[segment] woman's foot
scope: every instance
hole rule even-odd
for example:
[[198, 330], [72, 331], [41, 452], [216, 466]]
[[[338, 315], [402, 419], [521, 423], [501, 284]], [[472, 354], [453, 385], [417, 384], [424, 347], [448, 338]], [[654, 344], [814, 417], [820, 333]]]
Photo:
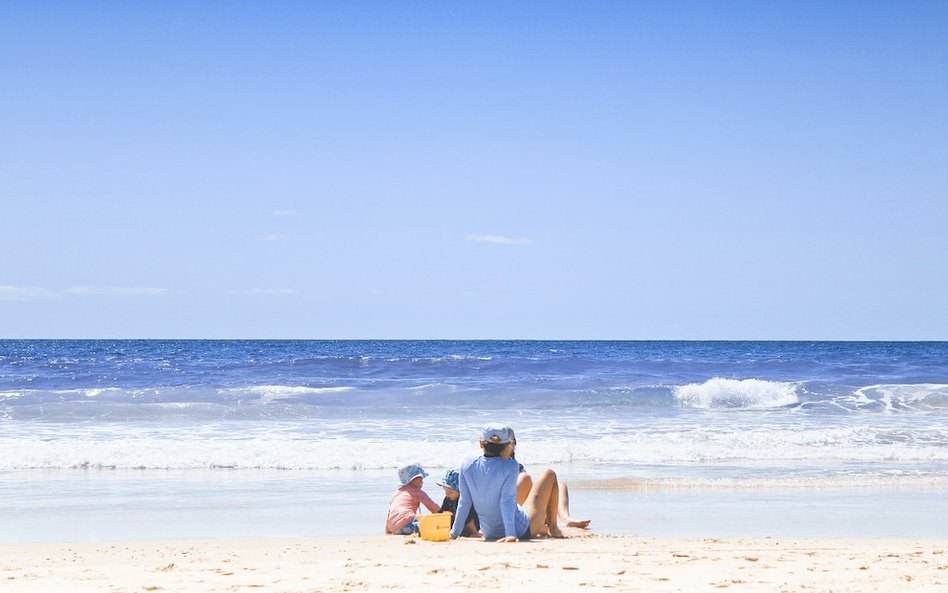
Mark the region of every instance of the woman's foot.
[[555, 531], [550, 529], [549, 525], [545, 525], [543, 529], [539, 532], [534, 535], [534, 537], [541, 538], [551, 538], [558, 539], [565, 538], [568, 537], [564, 535], [561, 530], [557, 527]]
[[558, 528], [557, 530], [549, 530], [549, 536], [550, 538], [559, 539], [565, 539], [567, 536], [561, 532]]

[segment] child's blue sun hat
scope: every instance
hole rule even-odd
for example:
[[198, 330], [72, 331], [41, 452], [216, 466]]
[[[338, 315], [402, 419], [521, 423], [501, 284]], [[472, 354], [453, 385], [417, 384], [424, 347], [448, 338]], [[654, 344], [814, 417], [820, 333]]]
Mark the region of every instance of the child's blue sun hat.
[[456, 469], [452, 469], [447, 471], [441, 481], [437, 482], [439, 486], [446, 487], [455, 490], [459, 490], [459, 471]]
[[407, 484], [420, 475], [423, 478], [428, 476], [420, 464], [412, 464], [398, 469], [398, 476], [401, 483], [403, 485]]

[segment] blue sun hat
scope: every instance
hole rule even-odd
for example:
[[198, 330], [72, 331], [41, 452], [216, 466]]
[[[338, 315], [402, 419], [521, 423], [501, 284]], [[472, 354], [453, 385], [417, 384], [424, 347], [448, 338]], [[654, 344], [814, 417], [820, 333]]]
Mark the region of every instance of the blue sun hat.
[[489, 424], [484, 427], [482, 435], [482, 440], [489, 443], [502, 444], [510, 443], [509, 431], [507, 427], [500, 425], [493, 425]]
[[440, 480], [437, 485], [459, 491], [459, 471], [456, 469], [452, 469], [447, 471], [441, 481]]
[[423, 478], [428, 476], [420, 464], [412, 464], [407, 466], [403, 467], [398, 470], [398, 476], [402, 485], [406, 485], [419, 475]]

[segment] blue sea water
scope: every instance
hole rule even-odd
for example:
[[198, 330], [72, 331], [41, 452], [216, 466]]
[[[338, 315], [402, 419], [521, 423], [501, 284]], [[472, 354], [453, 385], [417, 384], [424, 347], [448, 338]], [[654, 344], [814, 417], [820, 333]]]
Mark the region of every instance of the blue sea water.
[[809, 535], [824, 532], [901, 537], [943, 531], [948, 477], [948, 342], [240, 341], [0, 340], [0, 520], [5, 526], [0, 541], [364, 534], [378, 534], [398, 466], [418, 461], [431, 471], [425, 489], [439, 499], [435, 477], [477, 451], [478, 430], [486, 421], [507, 423], [518, 431], [518, 458], [529, 468], [553, 467], [571, 486], [574, 515], [591, 515], [599, 532], [669, 535]]

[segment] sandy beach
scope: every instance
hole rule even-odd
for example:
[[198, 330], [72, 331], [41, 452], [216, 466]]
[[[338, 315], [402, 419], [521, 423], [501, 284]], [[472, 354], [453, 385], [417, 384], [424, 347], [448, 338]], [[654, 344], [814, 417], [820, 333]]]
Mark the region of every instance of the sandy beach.
[[4, 592], [167, 591], [208, 592], [242, 591], [317, 592], [397, 590], [426, 591], [506, 590], [522, 592], [538, 592], [607, 589], [656, 592], [671, 591], [828, 591], [838, 592], [948, 591], [948, 540], [779, 539], [775, 538], [686, 539], [578, 534], [564, 540], [539, 540], [508, 545], [470, 539], [442, 542], [425, 541], [415, 537], [383, 536], [343, 538], [271, 539], [38, 544], [0, 545], [0, 579]]

